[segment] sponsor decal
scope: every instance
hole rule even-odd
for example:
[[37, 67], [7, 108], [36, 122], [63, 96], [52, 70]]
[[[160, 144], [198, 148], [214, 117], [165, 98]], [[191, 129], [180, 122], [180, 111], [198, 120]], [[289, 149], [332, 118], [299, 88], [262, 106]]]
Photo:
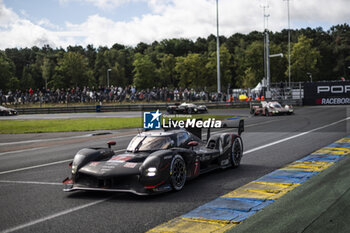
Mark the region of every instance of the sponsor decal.
[[115, 166], [111, 165], [104, 165], [101, 169], [102, 172], [107, 172], [113, 169], [115, 169]]
[[163, 114], [163, 117], [172, 118], [179, 117], [180, 116], [186, 118], [192, 118], [192, 115], [184, 114], [176, 114], [178, 115], [170, 114]]
[[123, 163], [128, 160], [132, 158], [131, 156], [120, 155], [112, 157], [109, 161], [108, 159], [108, 162], [112, 162]]
[[209, 118], [205, 121], [197, 119], [191, 119], [189, 118], [185, 120], [171, 120], [169, 117], [167, 121], [163, 116], [163, 121], [161, 121], [161, 119], [162, 113], [160, 113], [158, 109], [156, 112], [143, 112], [143, 128], [146, 129], [160, 129], [162, 124], [164, 129], [165, 128], [221, 128], [222, 124], [223, 123], [219, 120], [214, 119], [216, 118]]
[[216, 118], [208, 118], [208, 119], [204, 121], [196, 119], [190, 119], [175, 121], [169, 119], [167, 123], [166, 122], [164, 118], [163, 120], [163, 127], [166, 128], [221, 128], [222, 122], [219, 120], [214, 119]]
[[317, 86], [317, 93], [328, 93], [337, 94], [346, 93], [350, 93], [350, 85], [336, 85], [332, 86]]
[[98, 165], [100, 163], [98, 162], [91, 162], [89, 165], [89, 166], [94, 167]]
[[304, 84], [304, 94], [303, 103], [306, 105], [350, 105], [349, 99], [350, 89], [350, 81], [325, 81], [323, 82], [309, 82]]
[[161, 127], [161, 114], [158, 109], [156, 112], [144, 112], [143, 115], [143, 128], [146, 129], [160, 129]]
[[321, 99], [316, 99], [316, 104], [327, 105], [335, 105], [346, 104], [350, 104], [350, 98], [319, 98]]
[[124, 164], [124, 167], [129, 168], [136, 168], [134, 167], [138, 164], [136, 163], [134, 163], [128, 162]]
[[169, 185], [165, 185], [158, 187], [154, 188], [154, 191], [162, 192], [171, 190], [171, 186]]

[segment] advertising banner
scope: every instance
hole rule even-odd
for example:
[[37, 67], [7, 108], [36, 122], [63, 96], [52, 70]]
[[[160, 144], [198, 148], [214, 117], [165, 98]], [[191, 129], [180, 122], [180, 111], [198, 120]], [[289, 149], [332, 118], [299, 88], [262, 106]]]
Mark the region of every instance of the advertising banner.
[[326, 82], [309, 82], [304, 84], [304, 105], [350, 105], [350, 81], [330, 81]]

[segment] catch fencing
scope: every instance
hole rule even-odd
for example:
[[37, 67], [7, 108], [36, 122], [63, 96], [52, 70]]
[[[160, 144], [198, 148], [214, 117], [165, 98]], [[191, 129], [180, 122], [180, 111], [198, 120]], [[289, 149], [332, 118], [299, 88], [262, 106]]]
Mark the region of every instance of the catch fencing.
[[[70, 113], [78, 113], [101, 112], [110, 112], [133, 111], [149, 111], [158, 109], [161, 110], [165, 110], [168, 106], [174, 104], [167, 103], [165, 104], [131, 104], [109, 105], [98, 105], [76, 106], [52, 107], [23, 108], [16, 108], [19, 114], [47, 114]], [[198, 105], [206, 105], [208, 109], [218, 109], [241, 108], [247, 108], [250, 106], [250, 102], [246, 101], [242, 101], [238, 102], [209, 102], [195, 103]], [[297, 100], [285, 100], [280, 102], [283, 104], [301, 105], [301, 101]]]

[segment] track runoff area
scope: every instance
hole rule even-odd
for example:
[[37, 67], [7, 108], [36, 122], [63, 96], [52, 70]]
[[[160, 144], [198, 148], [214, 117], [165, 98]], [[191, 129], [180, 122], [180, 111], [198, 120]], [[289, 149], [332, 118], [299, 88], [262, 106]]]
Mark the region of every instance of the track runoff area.
[[[26, 232], [30, 231], [75, 232], [79, 231], [96, 232], [222, 232], [241, 224], [248, 218], [277, 199], [300, 185], [313, 176], [326, 169], [350, 153], [349, 109], [342, 107], [309, 107], [296, 109], [295, 115], [275, 117], [254, 117], [245, 119], [246, 130], [243, 136], [245, 149], [241, 167], [237, 169], [229, 169], [213, 172], [188, 183], [181, 192], [173, 192], [151, 197], [136, 197], [130, 194], [108, 194], [81, 192], [71, 195], [62, 192], [61, 179], [67, 176], [67, 164], [81, 147], [101, 145], [111, 137], [115, 137], [118, 144], [116, 151], [122, 151], [136, 132], [120, 131], [110, 134], [94, 138], [84, 134], [75, 136], [24, 140], [19, 136], [14, 140], [0, 140], [0, 191], [2, 212], [0, 216], [0, 232]], [[232, 115], [244, 114], [244, 110], [230, 110]], [[87, 222], [81, 219], [92, 219]]]
[[350, 154], [350, 135], [327, 146], [312, 153], [301, 159], [287, 165], [260, 178], [215, 199], [179, 217], [173, 219], [148, 231], [149, 233], [170, 232], [224, 232], [231, 229], [259, 211], [268, 206], [284, 195], [297, 187], [315, 175], [316, 175]]

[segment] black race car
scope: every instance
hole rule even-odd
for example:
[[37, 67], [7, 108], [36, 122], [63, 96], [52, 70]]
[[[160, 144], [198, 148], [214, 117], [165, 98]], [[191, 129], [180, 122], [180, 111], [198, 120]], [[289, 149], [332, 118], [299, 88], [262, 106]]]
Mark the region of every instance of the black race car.
[[177, 113], [176, 114], [180, 113], [184, 114], [203, 113], [208, 112], [207, 107], [204, 105], [198, 105], [191, 103], [181, 103], [183, 104], [176, 103], [178, 104], [168, 106], [167, 108], [167, 112], [171, 114]]
[[3, 107], [4, 106], [0, 106], [0, 116], [8, 116], [17, 115], [17, 111], [15, 109]]
[[64, 191], [85, 190], [128, 192], [143, 195], [159, 193], [174, 190], [181, 190], [184, 186], [186, 181], [194, 178], [201, 174], [220, 168], [235, 167], [239, 167], [243, 152], [243, 143], [240, 135], [244, 129], [244, 121], [240, 119], [238, 129], [238, 134], [232, 133], [220, 133], [210, 136], [210, 129], [208, 130], [207, 139], [206, 141], [201, 140], [201, 130], [172, 129], [168, 130], [163, 129], [157, 130], [153, 130], [140, 133], [133, 138], [129, 144], [125, 152], [120, 154], [115, 154], [111, 148], [116, 143], [113, 141], [108, 142], [109, 148], [89, 148], [80, 150], [75, 156], [73, 161], [70, 165], [72, 169], [71, 177], [64, 180]]

